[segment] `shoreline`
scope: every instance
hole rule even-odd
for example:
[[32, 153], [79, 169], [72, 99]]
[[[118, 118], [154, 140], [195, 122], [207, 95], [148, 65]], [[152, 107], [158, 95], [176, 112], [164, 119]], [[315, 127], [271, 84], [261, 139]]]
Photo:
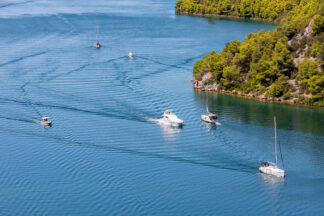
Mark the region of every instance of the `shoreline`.
[[271, 20], [259, 18], [247, 17], [243, 17], [232, 15], [221, 15], [211, 14], [193, 13], [191, 14], [187, 12], [176, 12], [177, 15], [184, 15], [198, 17], [202, 17], [219, 18], [227, 18], [232, 19], [245, 20], [256, 21], [270, 24], [279, 25], [280, 23], [280, 21], [276, 20]]
[[[315, 105], [308, 103], [307, 99], [308, 97], [304, 95], [299, 95], [298, 97], [290, 95], [292, 98], [287, 99], [283, 99], [283, 97], [275, 98], [264, 96], [266, 94], [258, 95], [251, 93], [243, 93], [239, 91], [233, 90], [217, 90], [217, 84], [215, 83], [212, 85], [202, 85], [201, 81], [199, 81], [199, 86], [194, 85], [194, 89], [197, 91], [205, 91], [218, 93], [224, 95], [232, 96], [247, 99], [263, 102], [281, 104], [304, 107], [319, 109], [324, 109], [324, 107], [320, 105]], [[181, 12], [176, 12], [177, 15], [184, 15], [196, 17], [202, 17], [209, 18], [207, 17], [215, 18], [232, 19], [236, 20], [249, 21], [249, 20], [271, 24], [280, 26], [282, 23], [282, 19], [271, 20], [267, 19], [257, 18], [251, 17], [242, 17], [234, 15], [225, 15], [211, 14], [193, 13], [183, 12], [179, 11]], [[193, 79], [194, 83], [198, 82], [198, 81]]]
[[264, 103], [280, 104], [292, 106], [297, 107], [303, 107], [317, 109], [323, 110], [324, 108], [324, 107], [306, 104], [305, 102], [300, 102], [296, 100], [292, 99], [288, 100], [285, 100], [281, 98], [273, 98], [265, 97], [260, 95], [250, 94], [252, 93], [247, 94], [235, 91], [219, 90], [215, 89], [215, 87], [211, 85], [207, 86], [202, 86], [196, 87], [194, 84], [194, 90], [198, 92], [207, 92], [216, 93], [222, 95], [240, 98], [243, 99], [252, 100]]

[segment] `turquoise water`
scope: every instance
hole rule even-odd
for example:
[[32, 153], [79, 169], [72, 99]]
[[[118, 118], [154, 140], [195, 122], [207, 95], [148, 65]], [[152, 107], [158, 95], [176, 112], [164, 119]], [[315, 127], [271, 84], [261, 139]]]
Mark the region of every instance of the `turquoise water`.
[[[0, 2], [0, 177], [0, 215], [243, 215], [321, 215], [324, 211], [324, 114], [322, 110], [265, 103], [208, 93], [193, 91], [191, 70], [194, 62], [213, 49], [220, 51], [227, 41], [244, 38], [248, 33], [264, 29], [271, 30], [274, 26], [262, 23], [180, 16], [174, 15], [173, 8], [175, 1], [150, 0], [94, 1], [18, 1]], [[258, 171], [258, 164], [263, 160], [274, 160], [274, 140], [273, 115], [277, 115], [278, 133], [287, 174], [284, 181], [262, 175]], [[157, 123], [164, 110], [171, 108], [186, 123], [182, 129], [170, 128]], [[213, 127], [200, 121], [201, 110], [207, 105], [212, 112], [219, 113], [221, 125]], [[37, 122], [43, 116], [49, 116], [53, 123], [53, 128], [45, 129]], [[98, 50], [93, 48], [97, 27], [102, 48]], [[127, 57], [129, 50], [135, 54], [133, 60]]]

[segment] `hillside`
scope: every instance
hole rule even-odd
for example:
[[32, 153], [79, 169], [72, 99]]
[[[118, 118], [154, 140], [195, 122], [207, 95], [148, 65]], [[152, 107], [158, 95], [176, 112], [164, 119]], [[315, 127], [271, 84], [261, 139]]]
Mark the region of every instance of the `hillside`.
[[320, 106], [324, 106], [324, 1], [318, 0], [262, 0], [258, 1], [250, 0], [179, 0], [176, 4], [175, 9], [177, 13], [208, 16], [213, 15], [221, 15], [260, 19], [278, 23], [278, 27], [272, 31], [260, 31], [256, 33], [251, 33], [242, 41], [237, 40], [226, 43], [223, 51], [219, 53], [214, 51], [194, 63], [193, 74], [195, 79], [199, 81], [199, 88], [263, 99]]

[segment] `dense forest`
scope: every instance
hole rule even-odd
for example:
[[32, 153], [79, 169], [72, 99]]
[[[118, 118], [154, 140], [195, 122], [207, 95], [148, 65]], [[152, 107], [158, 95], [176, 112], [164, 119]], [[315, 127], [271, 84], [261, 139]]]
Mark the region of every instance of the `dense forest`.
[[303, 103], [318, 106], [324, 106], [324, 0], [202, 0], [179, 0], [176, 4], [175, 9], [177, 13], [199, 15], [216, 15], [235, 16], [247, 18], [258, 18], [280, 24], [272, 31], [260, 31], [256, 33], [251, 33], [242, 41], [235, 40], [227, 43], [221, 53], [214, 51], [195, 62], [193, 72], [195, 79], [199, 81], [199, 88], [216, 90], [252, 96], [257, 98]]

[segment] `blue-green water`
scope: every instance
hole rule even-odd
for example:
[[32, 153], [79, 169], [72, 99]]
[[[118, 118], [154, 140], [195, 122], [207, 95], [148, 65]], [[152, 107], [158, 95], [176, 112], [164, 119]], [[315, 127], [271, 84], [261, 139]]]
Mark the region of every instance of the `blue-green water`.
[[[322, 110], [263, 103], [220, 95], [195, 92], [192, 87], [191, 70], [194, 62], [213, 49], [220, 51], [228, 40], [241, 39], [249, 33], [274, 27], [263, 23], [208, 19], [174, 15], [173, 8], [175, 1], [152, 0], [84, 1], [7, 0], [0, 2], [0, 186], [0, 215], [321, 215], [324, 211], [324, 114]], [[258, 173], [258, 163], [263, 160], [274, 160], [274, 140], [273, 115], [277, 116], [278, 132], [287, 174], [285, 180], [281, 181]], [[182, 129], [175, 129], [157, 124], [155, 120], [169, 107], [186, 123]], [[200, 122], [201, 109], [207, 105], [214, 112], [219, 114], [221, 125], [214, 127]], [[53, 128], [45, 129], [37, 121], [43, 116], [49, 116], [53, 123]], [[100, 50], [93, 49], [98, 25], [99, 39], [103, 46]], [[135, 54], [132, 60], [127, 55], [130, 50]]]

